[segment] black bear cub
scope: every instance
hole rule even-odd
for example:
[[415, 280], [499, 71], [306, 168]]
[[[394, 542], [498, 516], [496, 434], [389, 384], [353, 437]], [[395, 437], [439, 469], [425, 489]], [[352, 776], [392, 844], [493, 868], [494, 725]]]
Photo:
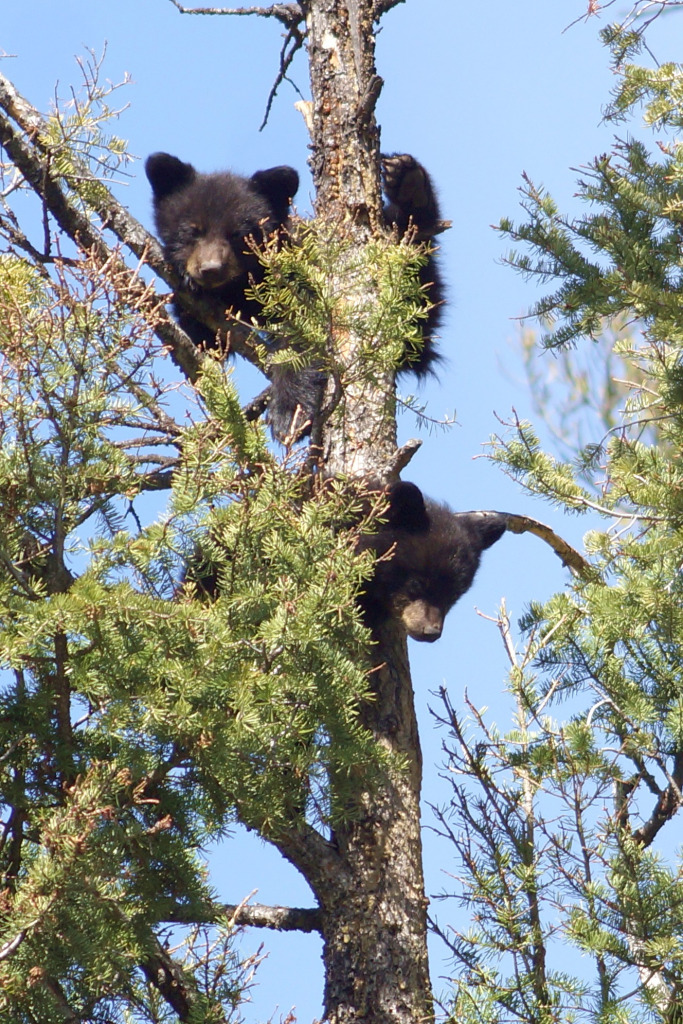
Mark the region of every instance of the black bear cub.
[[506, 530], [506, 515], [496, 512], [454, 513], [445, 505], [424, 498], [418, 487], [410, 482], [398, 482], [390, 488], [387, 521], [376, 534], [361, 536], [359, 550], [374, 550], [378, 556], [373, 577], [368, 582], [360, 600], [367, 625], [374, 630], [393, 616], [402, 622], [409, 636], [418, 641], [433, 642], [441, 637], [445, 615], [472, 584], [480, 562], [481, 553], [499, 539]]
[[[288, 166], [279, 166], [257, 172], [248, 178], [227, 172], [206, 174], [198, 173], [193, 166], [168, 153], [153, 153], [146, 161], [145, 170], [152, 188], [156, 230], [163, 245], [165, 257], [177, 270], [187, 291], [208, 294], [248, 322], [259, 314], [260, 304], [244, 295], [252, 280], [262, 281], [263, 269], [253, 247], [284, 228], [288, 219], [291, 201], [299, 186], [298, 171]], [[196, 344], [215, 345], [214, 333], [175, 303], [174, 310], [181, 326]]]
[[[505, 514], [489, 511], [454, 513], [446, 505], [424, 498], [418, 487], [410, 482], [398, 482], [390, 488], [386, 521], [376, 533], [361, 535], [357, 543], [357, 551], [373, 550], [377, 556], [373, 577], [366, 582], [358, 601], [367, 625], [374, 632], [392, 617], [402, 622], [409, 636], [418, 641], [433, 642], [441, 637], [445, 615], [472, 584], [479, 565], [482, 552], [496, 542], [506, 530], [507, 518]], [[200, 595], [215, 600], [220, 594], [218, 571], [198, 548], [184, 572], [183, 583], [192, 583]]]
[[[155, 224], [167, 260], [174, 265], [187, 291], [214, 297], [224, 309], [240, 315], [248, 323], [260, 315], [260, 304], [244, 295], [251, 282], [263, 280], [263, 269], [253, 248], [274, 234], [283, 234], [288, 222], [291, 201], [299, 186], [299, 174], [290, 166], [279, 166], [257, 172], [249, 178], [228, 172], [203, 174], [196, 171], [194, 167], [167, 153], [154, 153], [146, 160], [145, 171], [152, 187]], [[431, 241], [439, 228], [440, 213], [434, 188], [426, 170], [409, 154], [396, 154], [383, 157], [383, 177], [387, 202], [383, 211], [388, 224], [395, 226], [401, 238], [409, 231], [415, 242]], [[290, 433], [293, 423], [310, 425], [320, 401], [326, 377], [315, 366], [298, 371], [279, 365], [273, 375], [268, 416], [274, 435], [283, 441]], [[398, 369], [424, 377], [438, 359], [432, 335], [440, 320], [443, 288], [435, 257], [432, 253], [419, 275], [431, 308], [423, 329], [423, 346], [417, 351], [408, 353]], [[215, 346], [214, 334], [176, 302], [173, 308], [180, 325], [197, 345]]]
[[[410, 154], [393, 154], [382, 156], [383, 185], [387, 201], [383, 213], [388, 225], [395, 227], [400, 239], [408, 232], [413, 243], [432, 243], [441, 226], [439, 203], [428, 171]], [[301, 424], [310, 425], [314, 420], [320, 405], [327, 377], [316, 365], [296, 371], [284, 366], [276, 367], [272, 383], [268, 417], [274, 436], [283, 442], [293, 433], [301, 437], [308, 432]], [[430, 307], [422, 329], [422, 344], [417, 351], [407, 351], [398, 366], [399, 373], [412, 372], [420, 379], [433, 371], [434, 364], [439, 361], [434, 335], [441, 319], [444, 296], [444, 290], [436, 253], [431, 251], [426, 262], [420, 269], [420, 282]]]

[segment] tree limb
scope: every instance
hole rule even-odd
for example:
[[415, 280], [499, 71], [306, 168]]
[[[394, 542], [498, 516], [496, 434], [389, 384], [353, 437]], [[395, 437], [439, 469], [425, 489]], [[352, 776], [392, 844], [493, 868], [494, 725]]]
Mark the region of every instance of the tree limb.
[[595, 581], [599, 578], [598, 571], [577, 551], [546, 525], [530, 517], [509, 513], [499, 513], [507, 517], [507, 528], [509, 532], [520, 534], [526, 532], [531, 532], [547, 543], [551, 547], [566, 566], [577, 576], [585, 580]]
[[321, 928], [321, 914], [319, 908], [302, 908], [266, 905], [244, 902], [239, 904], [210, 904], [207, 914], [197, 913], [196, 908], [188, 909], [179, 907], [165, 919], [171, 924], [214, 924], [224, 917], [229, 917], [235, 926], [246, 926], [266, 928], [282, 931], [300, 931], [306, 933], [319, 932]]
[[[82, 248], [91, 251], [100, 262], [115, 258], [115, 269], [127, 282], [130, 294], [138, 300], [140, 309], [148, 312], [156, 334], [169, 349], [173, 360], [192, 382], [196, 379], [204, 356], [163, 309], [163, 301], [151, 287], [145, 285], [106, 243], [87, 216], [65, 192], [53, 170], [48, 149], [41, 140], [43, 120], [39, 112], [20, 95], [9, 80], [0, 73], [0, 108], [7, 116], [0, 115], [0, 143], [7, 151], [10, 158], [53, 216], [62, 230]], [[91, 195], [81, 200], [98, 215], [104, 228], [109, 230], [175, 292], [182, 287], [176, 270], [166, 262], [158, 242], [115, 198], [102, 182], [95, 178], [85, 163], [73, 160], [75, 171], [74, 179], [65, 179], [68, 187], [80, 196], [79, 185], [84, 180], [97, 181], [94, 199]], [[255, 362], [254, 350], [249, 341], [252, 334], [251, 327], [232, 318], [227, 319], [221, 305], [183, 293], [177, 297], [187, 311], [202, 321], [219, 336], [224, 346]]]
[[[234, 15], [239, 16], [254, 15], [264, 17], [274, 17], [290, 29], [304, 19], [304, 13], [299, 3], [275, 4], [270, 7], [253, 7], [235, 8], [209, 7], [189, 8], [182, 5], [176, 0], [169, 0], [179, 12], [185, 14], [208, 15]], [[395, 0], [395, 2], [403, 2], [403, 0]]]
[[683, 753], [679, 752], [675, 755], [670, 784], [661, 793], [651, 816], [647, 822], [633, 832], [633, 840], [647, 848], [650, 845], [660, 830], [678, 811], [683, 804], [682, 788], [683, 784]]
[[394, 7], [405, 2], [405, 0], [375, 0], [374, 11], [374, 18], [375, 22], [379, 21], [382, 16]]

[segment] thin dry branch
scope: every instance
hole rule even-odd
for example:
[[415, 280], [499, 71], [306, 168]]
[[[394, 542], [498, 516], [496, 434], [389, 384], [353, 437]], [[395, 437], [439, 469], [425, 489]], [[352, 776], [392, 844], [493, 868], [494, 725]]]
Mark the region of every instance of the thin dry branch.
[[[287, 73], [296, 54], [303, 46], [305, 39], [305, 33], [296, 25], [291, 25], [283, 42], [280, 53], [280, 65], [278, 73], [269, 93], [263, 119], [258, 131], [263, 130], [267, 123], [272, 106], [279, 87], [287, 77]], [[297, 88], [299, 95], [303, 101], [303, 97]], [[287, 79], [292, 84], [291, 79]]]
[[[304, 18], [303, 8], [298, 3], [280, 4], [275, 4], [270, 7], [242, 7], [238, 8], [210, 7], [189, 8], [181, 4], [176, 0], [169, 0], [181, 14], [189, 14], [213, 16], [221, 16], [226, 15], [243, 16], [254, 15], [262, 17], [273, 17], [280, 21], [289, 28], [301, 22]], [[402, 2], [402, 0], [395, 0], [395, 2]]]
[[525, 532], [531, 532], [547, 543], [555, 552], [565, 565], [577, 576], [585, 580], [594, 581], [599, 578], [597, 570], [578, 552], [546, 525], [530, 517], [509, 513], [500, 513], [507, 517], [507, 530], [512, 533], [521, 534]]

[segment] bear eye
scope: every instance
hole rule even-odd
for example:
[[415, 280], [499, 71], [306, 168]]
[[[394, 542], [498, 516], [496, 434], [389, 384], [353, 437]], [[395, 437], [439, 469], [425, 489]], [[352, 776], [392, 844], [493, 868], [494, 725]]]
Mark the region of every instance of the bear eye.
[[411, 577], [407, 579], [403, 589], [405, 596], [412, 601], [420, 599], [424, 596], [425, 588], [422, 580], [415, 577]]
[[184, 227], [184, 235], [187, 241], [192, 242], [197, 240], [202, 234], [202, 230], [198, 224], [190, 223]]
[[259, 223], [254, 221], [250, 221], [241, 226], [240, 233], [235, 237], [246, 238], [252, 236], [256, 239], [259, 237], [261, 232]]

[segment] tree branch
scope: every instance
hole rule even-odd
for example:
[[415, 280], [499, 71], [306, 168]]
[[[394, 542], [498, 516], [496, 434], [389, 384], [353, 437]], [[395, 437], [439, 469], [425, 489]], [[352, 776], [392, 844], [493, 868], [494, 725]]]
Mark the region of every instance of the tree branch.
[[342, 861], [334, 845], [308, 824], [302, 823], [282, 833], [276, 838], [266, 837], [280, 852], [306, 879], [318, 899], [322, 898], [327, 880], [342, 871]]
[[[299, 3], [275, 4], [270, 7], [253, 7], [235, 8], [209, 7], [189, 8], [182, 5], [176, 0], [169, 0], [181, 14], [211, 15], [234, 15], [239, 16], [254, 15], [262, 17], [273, 17], [280, 21], [289, 28], [293, 27], [304, 19], [304, 13]], [[403, 2], [403, 0], [395, 0], [395, 2]]]
[[[53, 170], [49, 150], [40, 139], [44, 127], [42, 116], [16, 90], [10, 81], [0, 74], [0, 108], [7, 116], [0, 115], [0, 143], [7, 151], [10, 158], [53, 216], [62, 230], [82, 248], [91, 251], [101, 262], [114, 258], [116, 272], [124, 275], [131, 296], [136, 299], [141, 310], [148, 313], [156, 334], [169, 349], [173, 360], [192, 382], [196, 379], [204, 356], [162, 308], [164, 300], [150, 287], [145, 285], [105, 242], [88, 217], [65, 193]], [[175, 292], [181, 287], [180, 278], [172, 266], [166, 262], [158, 242], [115, 198], [102, 182], [94, 176], [86, 165], [72, 158], [76, 174], [63, 180], [100, 219], [103, 227], [109, 230]], [[221, 305], [183, 293], [177, 297], [185, 308], [220, 336], [224, 346], [255, 362], [254, 350], [249, 341], [252, 331], [249, 325], [226, 317]], [[84, 199], [79, 188], [83, 181], [96, 182], [98, 187]]]
[[282, 931], [299, 931], [308, 933], [321, 931], [321, 914], [318, 908], [294, 908], [256, 904], [231, 905], [227, 904], [223, 906], [224, 912], [232, 917], [235, 925], [267, 928]]
[[394, 7], [405, 2], [405, 0], [375, 0], [374, 11], [374, 21], [378, 22], [382, 16]]
[[317, 908], [294, 908], [243, 902], [239, 904], [210, 904], [207, 914], [197, 913], [196, 907], [190, 910], [180, 907], [165, 919], [171, 924], [214, 924], [226, 916], [230, 918], [234, 925], [266, 928], [282, 931], [320, 932], [321, 928], [321, 911]]
[[645, 847], [650, 845], [660, 830], [678, 811], [683, 804], [683, 796], [681, 791], [683, 786], [683, 753], [679, 752], [675, 755], [673, 770], [670, 783], [660, 795], [650, 819], [633, 832], [633, 839]]
[[509, 532], [520, 534], [526, 532], [531, 532], [547, 543], [551, 547], [566, 566], [576, 575], [584, 580], [595, 581], [599, 578], [598, 571], [573, 548], [549, 527], [534, 519], [526, 516], [509, 513], [499, 513], [507, 517], [507, 528]]
[[160, 994], [177, 1015], [181, 1022], [189, 1022], [192, 1018], [193, 1009], [197, 1002], [197, 994], [193, 984], [179, 965], [164, 949], [156, 937], [149, 935], [155, 948], [153, 953], [144, 961], [140, 963], [140, 967], [148, 981], [158, 990]]

